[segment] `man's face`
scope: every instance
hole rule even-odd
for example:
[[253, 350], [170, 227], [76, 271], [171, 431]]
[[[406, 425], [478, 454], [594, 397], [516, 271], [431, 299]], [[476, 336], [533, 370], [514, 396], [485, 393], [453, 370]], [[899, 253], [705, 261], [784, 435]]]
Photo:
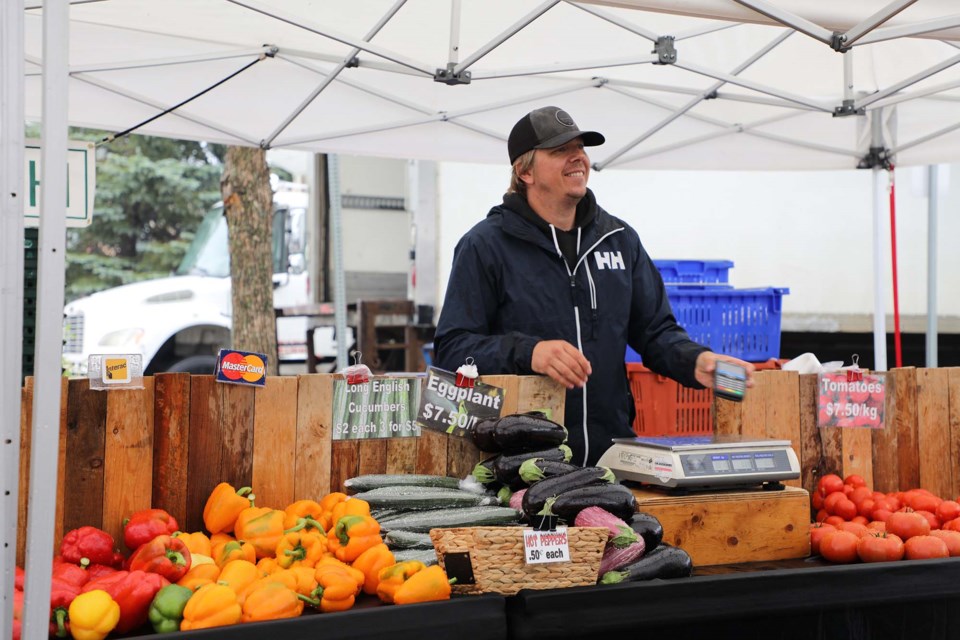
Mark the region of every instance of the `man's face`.
[[528, 197], [532, 191], [542, 198], [567, 198], [578, 201], [585, 196], [589, 174], [589, 160], [580, 137], [563, 145], [552, 148], [536, 150], [532, 167], [529, 171], [520, 176], [527, 183]]

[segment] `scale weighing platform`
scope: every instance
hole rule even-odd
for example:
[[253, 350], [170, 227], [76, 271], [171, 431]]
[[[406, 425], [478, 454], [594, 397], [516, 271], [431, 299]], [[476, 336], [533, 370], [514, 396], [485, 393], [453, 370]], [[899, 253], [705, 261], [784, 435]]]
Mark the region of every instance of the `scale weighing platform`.
[[789, 440], [769, 440], [736, 436], [679, 436], [675, 437], [643, 437], [614, 439], [614, 444], [603, 455], [597, 464], [611, 469], [619, 481], [632, 481], [666, 488], [683, 490], [735, 489], [773, 483], [765, 488], [782, 488], [778, 481], [800, 478], [800, 465]]

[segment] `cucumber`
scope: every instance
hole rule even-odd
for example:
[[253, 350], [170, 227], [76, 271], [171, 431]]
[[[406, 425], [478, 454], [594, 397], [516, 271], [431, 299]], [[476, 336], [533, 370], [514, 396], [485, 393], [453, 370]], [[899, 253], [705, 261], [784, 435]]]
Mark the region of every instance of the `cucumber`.
[[[636, 500], [630, 489], [618, 484], [604, 484], [573, 489], [565, 492], [554, 498], [549, 498], [544, 508], [547, 514], [555, 515], [568, 522], [573, 522], [580, 511], [591, 506], [597, 506], [624, 520], [629, 520], [636, 510]], [[525, 500], [529, 494], [528, 490]]]
[[425, 510], [452, 507], [465, 507], [498, 504], [498, 499], [493, 496], [480, 495], [475, 493], [452, 489], [412, 486], [414, 487], [386, 487], [355, 494], [353, 498], [361, 499], [369, 503], [371, 509]]
[[618, 570], [605, 573], [600, 580], [600, 584], [618, 584], [619, 582], [658, 579], [669, 579], [687, 577], [693, 574], [693, 564], [689, 555], [682, 549], [665, 544], [661, 544], [638, 560], [622, 567]]
[[627, 520], [632, 530], [642, 537], [648, 550], [652, 550], [656, 548], [661, 544], [663, 536], [663, 528], [659, 520], [654, 516], [650, 514], [642, 512], [636, 512], [632, 517]]
[[385, 534], [384, 541], [391, 550], [414, 549], [428, 549], [432, 550], [434, 546], [428, 533], [416, 533], [400, 530], [393, 530]]
[[406, 549], [394, 552], [393, 554], [397, 563], [409, 560], [414, 560], [422, 562], [426, 566], [430, 566], [438, 563], [435, 551], [432, 548], [428, 550], [418, 549]]
[[519, 469], [523, 462], [531, 458], [541, 458], [556, 461], [569, 462], [572, 452], [566, 445], [560, 445], [556, 447], [539, 451], [510, 454], [502, 454], [494, 461], [494, 471], [497, 479], [514, 490], [527, 486], [519, 476]]
[[579, 468], [578, 466], [565, 462], [546, 460], [539, 458], [532, 458], [523, 462], [519, 470], [519, 474], [522, 480], [529, 485], [531, 485], [543, 479], [568, 473]]
[[387, 518], [380, 522], [381, 529], [387, 531], [400, 530], [417, 533], [429, 532], [433, 528], [444, 528], [474, 526], [492, 526], [517, 524], [520, 514], [517, 510], [505, 507], [479, 506], [480, 507], [450, 508], [413, 512]]
[[605, 467], [583, 467], [565, 474], [555, 476], [533, 483], [525, 494], [523, 500], [523, 511], [528, 516], [541, 515], [548, 499], [555, 498], [572, 490], [590, 486], [613, 483], [616, 479], [611, 470]]
[[471, 437], [474, 443], [481, 451], [494, 453], [502, 451], [493, 438], [493, 431], [498, 419], [485, 419], [476, 424], [471, 433]]
[[343, 483], [346, 493], [351, 495], [375, 489], [391, 486], [417, 486], [455, 489], [459, 488], [459, 479], [445, 476], [417, 474], [368, 474], [347, 479]]
[[501, 417], [494, 425], [492, 431], [493, 440], [500, 450], [512, 453], [526, 451], [534, 451], [558, 446], [567, 441], [567, 431], [563, 426], [546, 418], [542, 412], [529, 412]]

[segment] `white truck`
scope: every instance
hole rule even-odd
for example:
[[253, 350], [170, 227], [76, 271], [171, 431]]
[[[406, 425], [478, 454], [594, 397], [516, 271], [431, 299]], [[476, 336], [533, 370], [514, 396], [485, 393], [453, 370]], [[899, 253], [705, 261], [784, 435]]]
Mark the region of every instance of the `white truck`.
[[[231, 314], [231, 291], [227, 226], [220, 204], [206, 214], [176, 274], [169, 277], [138, 282], [106, 290], [72, 302], [65, 306], [64, 367], [69, 375], [85, 375], [89, 354], [141, 354], [145, 374], [163, 371], [209, 373], [213, 372], [217, 350], [230, 346]], [[308, 196], [306, 185], [279, 183], [275, 191], [272, 244], [274, 301], [276, 307], [306, 304], [311, 300], [306, 265], [306, 223]], [[306, 318], [279, 318], [277, 330], [280, 361], [304, 361], [306, 353]], [[321, 353], [335, 353], [332, 331], [318, 332], [315, 348]]]

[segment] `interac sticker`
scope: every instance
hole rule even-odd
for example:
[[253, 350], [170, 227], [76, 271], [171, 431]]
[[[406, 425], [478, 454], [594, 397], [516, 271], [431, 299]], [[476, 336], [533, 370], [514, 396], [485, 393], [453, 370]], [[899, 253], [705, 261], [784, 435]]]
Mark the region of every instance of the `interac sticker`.
[[849, 380], [845, 373], [830, 373], [818, 375], [818, 427], [852, 427], [880, 429], [884, 426], [885, 377], [881, 374], [864, 374], [861, 380]]
[[567, 527], [558, 527], [554, 531], [539, 531], [531, 529], [525, 529], [523, 533], [525, 563], [530, 564], [570, 562], [570, 555], [567, 531]]

